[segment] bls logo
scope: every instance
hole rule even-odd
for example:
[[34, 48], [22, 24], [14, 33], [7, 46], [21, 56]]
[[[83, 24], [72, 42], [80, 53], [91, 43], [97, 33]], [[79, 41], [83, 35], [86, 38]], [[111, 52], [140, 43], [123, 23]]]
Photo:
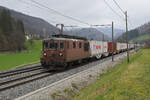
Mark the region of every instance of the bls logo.
[[107, 46], [104, 46], [104, 48], [107, 48]]
[[101, 46], [94, 45], [94, 49], [101, 49]]

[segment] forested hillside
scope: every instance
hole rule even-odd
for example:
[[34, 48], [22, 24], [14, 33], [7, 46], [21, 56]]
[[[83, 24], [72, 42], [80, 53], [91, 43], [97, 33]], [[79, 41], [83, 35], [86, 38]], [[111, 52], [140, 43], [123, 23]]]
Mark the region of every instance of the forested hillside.
[[[103, 27], [105, 28], [102, 27], [100, 28], [96, 28], [100, 31], [103, 32], [103, 33], [111, 38], [112, 36], [112, 28], [110, 27]], [[123, 34], [124, 31], [125, 33], [125, 30], [117, 28], [114, 28], [114, 38], [116, 39]]]
[[[59, 32], [58, 28], [57, 28], [51, 24], [46, 21], [42, 19], [27, 15], [24, 14], [10, 9], [3, 7], [0, 6], [0, 12], [4, 9], [9, 10], [10, 13], [13, 19], [14, 18], [16, 20], [22, 20], [22, 21], [24, 24], [24, 29], [25, 33], [31, 34], [32, 33], [34, 35], [42, 37], [46, 37], [46, 38], [53, 34], [58, 34]], [[64, 31], [64, 34], [73, 35], [81, 36], [83, 37], [87, 37], [89, 39], [103, 40], [103, 32], [102, 32], [99, 30], [92, 28], [80, 28], [78, 29], [77, 29], [69, 31]], [[104, 35], [104, 40], [110, 40], [110, 38], [106, 35]]]
[[[136, 29], [129, 31], [128, 34], [128, 39], [131, 40], [139, 36], [140, 36], [139, 31]], [[118, 38], [118, 41], [123, 42], [127, 41], [126, 40], [126, 33], [122, 33], [124, 34]]]
[[25, 49], [25, 44], [24, 46], [25, 40], [25, 36], [24, 25], [22, 21], [20, 20], [16, 20], [13, 18], [12, 17], [9, 11], [7, 10], [2, 10], [0, 13], [0, 49], [1, 53], [3, 51], [20, 51], [24, 49]]
[[32, 34], [45, 36], [45, 37], [50, 35], [53, 34], [54, 34], [58, 32], [58, 29], [57, 28], [46, 21], [40, 18], [35, 17], [27, 15], [24, 14], [10, 9], [3, 7], [0, 6], [0, 12], [4, 9], [9, 10], [9, 13], [10, 11], [12, 17], [17, 20], [22, 20], [22, 21], [24, 24], [24, 29], [26, 33], [32, 33]]
[[[129, 31], [128, 33], [128, 37], [130, 42], [139, 42], [143, 43], [147, 41], [149, 41], [150, 33], [150, 22], [146, 23], [143, 25], [139, 27]], [[126, 33], [123, 34], [123, 35], [118, 38], [118, 41], [123, 42], [121, 41], [125, 41], [126, 37]]]
[[82, 37], [86, 37], [88, 39], [101, 40], [103, 40], [108, 41], [112, 39], [107, 35], [106, 35], [102, 32], [95, 28], [78, 28], [73, 30], [67, 31], [65, 31], [65, 34], [72, 35], [81, 36]]

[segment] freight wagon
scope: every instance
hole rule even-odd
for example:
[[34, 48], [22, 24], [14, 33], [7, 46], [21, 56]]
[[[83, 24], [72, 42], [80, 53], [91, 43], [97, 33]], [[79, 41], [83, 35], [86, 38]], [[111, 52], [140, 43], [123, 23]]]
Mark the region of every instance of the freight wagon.
[[90, 54], [91, 56], [89, 57], [97, 57], [95, 58], [99, 59], [103, 56], [108, 56], [109, 52], [108, 54], [108, 43], [107, 42], [92, 40], [89, 41], [90, 47]]
[[[108, 42], [108, 52], [109, 54], [112, 54], [112, 51], [115, 54], [117, 53], [117, 43], [115, 41], [113, 45], [113, 50], [112, 50], [112, 42]], [[114, 51], [114, 52], [113, 51]]]
[[125, 43], [117, 43], [117, 53], [119, 53], [127, 50], [127, 44]]

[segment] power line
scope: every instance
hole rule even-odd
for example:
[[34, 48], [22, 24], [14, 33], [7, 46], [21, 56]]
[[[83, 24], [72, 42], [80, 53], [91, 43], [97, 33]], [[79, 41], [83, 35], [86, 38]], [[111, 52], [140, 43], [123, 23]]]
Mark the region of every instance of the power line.
[[128, 18], [128, 22], [131, 27], [135, 27], [134, 26], [131, 21], [129, 16]]
[[82, 21], [78, 19], [72, 17], [64, 14], [54, 9], [48, 7], [40, 3], [33, 0], [29, 0], [32, 2], [38, 5], [48, 9], [54, 12], [59, 15], [67, 18], [75, 21], [83, 24], [90, 25], [89, 23]]
[[[113, 12], [114, 13], [122, 19], [122, 16], [121, 16], [110, 6], [106, 0], [104, 0], [104, 2]], [[124, 18], [123, 19], [124, 21]]]
[[125, 12], [124, 11], [116, 1], [117, 0], [113, 0], [115, 4], [116, 4], [123, 14], [125, 14]]
[[[34, 6], [40, 9], [44, 9], [40, 7], [31, 3], [25, 2], [27, 1], [19, 0], [17, 1], [21, 2], [20, 1], [23, 3], [27, 3], [26, 4]], [[48, 19], [51, 23], [55, 24], [58, 23], [62, 23], [60, 22]], [[53, 19], [54, 19], [54, 18], [53, 17]]]
[[[113, 0], [114, 2], [118, 7], [125, 16], [125, 13], [123, 9], [121, 7], [116, 1], [117, 0]], [[128, 24], [129, 23], [132, 28], [133, 26], [132, 24], [131, 21], [128, 20]]]
[[[20, 1], [29, 5], [32, 5], [40, 9], [44, 9], [43, 8], [37, 5], [36, 6], [34, 2], [34, 4], [30, 3], [27, 2], [22, 0], [17, 0]], [[59, 23], [64, 24], [61, 22], [48, 19], [51, 23], [58, 24]], [[31, 0], [31, 2], [32, 2], [32, 1]], [[54, 18], [53, 17], [53, 19], [54, 19]]]
[[93, 26], [97, 27], [106, 26], [111, 26], [111, 24], [103, 24], [101, 25], [90, 25]]
[[[30, 0], [32, 3], [27, 2], [22, 0], [17, 0], [27, 4], [32, 5], [38, 8], [42, 9], [45, 8], [56, 13], [57, 14], [61, 16], [66, 17], [67, 18], [83, 24], [85, 24], [87, 25], [90, 26], [90, 24], [72, 17], [71, 16], [68, 16], [54, 9], [50, 8], [44, 5], [39, 3], [40, 3], [34, 0]], [[106, 0], [104, 0], [105, 3], [115, 14], [118, 15], [119, 17], [124, 20], [121, 15], [121, 16], [109, 4]], [[62, 22], [56, 22], [56, 21], [50, 20], [50, 22], [57, 24], [56, 23], [62, 23]], [[116, 2], [116, 4], [118, 4], [117, 6], [123, 11], [117, 2], [114, 0], [113, 1]], [[33, 4], [33, 3], [35, 3]]]

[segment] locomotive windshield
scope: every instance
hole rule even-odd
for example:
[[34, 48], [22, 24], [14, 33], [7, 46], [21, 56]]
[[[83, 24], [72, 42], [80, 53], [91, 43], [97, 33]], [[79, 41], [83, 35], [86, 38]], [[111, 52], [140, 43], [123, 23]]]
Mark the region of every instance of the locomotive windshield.
[[52, 49], [57, 49], [58, 47], [58, 43], [56, 42], [50, 42], [49, 44], [49, 48]]
[[48, 49], [56, 50], [58, 47], [58, 43], [56, 42], [44, 42], [43, 45], [45, 50]]

